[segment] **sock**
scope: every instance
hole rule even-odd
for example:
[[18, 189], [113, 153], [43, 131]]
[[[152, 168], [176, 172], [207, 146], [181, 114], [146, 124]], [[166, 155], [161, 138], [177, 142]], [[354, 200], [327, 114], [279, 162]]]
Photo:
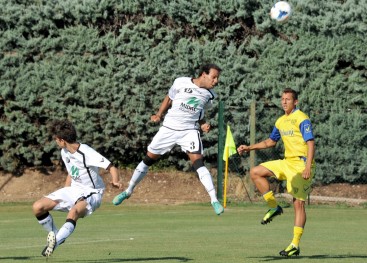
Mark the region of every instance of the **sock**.
[[216, 202], [218, 202], [216, 195], [216, 192], [212, 181], [212, 177], [208, 169], [204, 166], [202, 166], [196, 170], [198, 174], [200, 180], [203, 185], [208, 193], [211, 199], [211, 203]]
[[292, 244], [298, 248], [299, 247], [299, 243], [304, 230], [302, 227], [294, 226], [294, 236], [292, 242]]
[[142, 161], [141, 161], [136, 168], [129, 183], [129, 185], [127, 189], [126, 190], [127, 193], [131, 195], [136, 185], [144, 178], [148, 171], [149, 167]]
[[53, 231], [56, 235], [58, 231], [58, 230], [54, 223], [52, 215], [48, 212], [45, 214], [37, 217], [39, 224], [48, 232]]
[[265, 193], [263, 196], [265, 200], [270, 208], [275, 208], [277, 207], [277, 203], [275, 199], [273, 191], [268, 191], [270, 192]]
[[56, 244], [55, 248], [64, 242], [73, 232], [76, 226], [76, 222], [75, 221], [71, 219], [67, 219], [63, 226], [61, 227], [56, 236]]

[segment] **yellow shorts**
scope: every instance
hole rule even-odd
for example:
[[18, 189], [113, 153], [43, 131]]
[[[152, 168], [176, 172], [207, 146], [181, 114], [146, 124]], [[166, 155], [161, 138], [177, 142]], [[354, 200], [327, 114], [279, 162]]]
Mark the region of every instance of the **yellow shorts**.
[[305, 161], [299, 157], [292, 158], [286, 158], [288, 159], [270, 161], [259, 164], [272, 172], [278, 180], [284, 181], [285, 179], [287, 182], [287, 192], [295, 198], [301, 200], [306, 201], [308, 195], [311, 191], [311, 183], [314, 176], [315, 168], [315, 164], [312, 165], [311, 176], [308, 180], [303, 179], [302, 174], [305, 168]]

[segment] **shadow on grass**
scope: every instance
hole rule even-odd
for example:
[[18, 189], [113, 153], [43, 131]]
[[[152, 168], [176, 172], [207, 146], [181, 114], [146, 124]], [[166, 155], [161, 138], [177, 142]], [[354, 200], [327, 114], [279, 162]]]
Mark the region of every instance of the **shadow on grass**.
[[[367, 259], [367, 255], [318, 255], [304, 256], [300, 255], [302, 256], [298, 256], [288, 257], [294, 259], [298, 258], [314, 260], [327, 259]], [[287, 259], [287, 257], [281, 256], [268, 256], [264, 257], [252, 257], [250, 258], [258, 259], [262, 261], [271, 261], [282, 260]]]
[[88, 262], [92, 263], [111, 262], [138, 262], [153, 261], [151, 262], [158, 261], [164, 261], [169, 260], [169, 261], [173, 260], [179, 262], [187, 262], [193, 260], [185, 257], [148, 257], [146, 258], [114, 258], [108, 259], [90, 260], [78, 260], [75, 262]]
[[14, 256], [14, 257], [9, 256], [7, 257], [1, 257], [0, 255], [0, 261], [5, 260], [12, 260], [17, 261], [17, 260], [21, 261], [34, 259], [38, 257], [29, 257], [25, 256], [21, 257]]
[[[100, 263], [107, 262], [105, 263], [112, 262], [142, 262], [153, 261], [151, 262], [160, 261], [167, 261], [188, 262], [194, 259], [183, 257], [148, 257], [146, 258], [117, 258], [89, 260], [81, 260], [83, 259], [77, 260], [79, 259], [71, 261], [74, 262], [85, 262], [96, 263]], [[16, 260], [22, 261], [40, 258], [40, 257], [18, 257], [14, 256], [14, 257], [9, 256], [7, 257], [0, 257], [0, 261], [5, 260], [9, 260], [18, 261]], [[58, 261], [57, 257], [49, 257], [52, 258], [52, 261]], [[47, 261], [47, 258], [41, 257], [42, 258], [46, 259]], [[64, 262], [64, 260], [61, 261]]]

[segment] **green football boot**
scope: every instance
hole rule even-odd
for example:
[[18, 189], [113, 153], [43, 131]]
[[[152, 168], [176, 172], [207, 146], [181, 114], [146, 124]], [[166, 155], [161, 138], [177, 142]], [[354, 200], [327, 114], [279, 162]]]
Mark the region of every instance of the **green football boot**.
[[273, 218], [277, 216], [282, 214], [283, 212], [283, 210], [279, 205], [275, 208], [270, 208], [265, 215], [261, 222], [263, 225], [271, 222]]
[[114, 205], [118, 205], [122, 203], [124, 200], [129, 198], [131, 194], [129, 194], [125, 191], [119, 194], [120, 195], [115, 196], [112, 202]]
[[296, 256], [298, 256], [300, 253], [300, 248], [295, 246], [292, 244], [291, 243], [288, 247], [278, 253], [282, 256], [283, 256], [287, 257], [295, 255]]
[[222, 205], [217, 201], [215, 202], [213, 202], [212, 205], [216, 214], [219, 215], [223, 213], [224, 211], [224, 209]]

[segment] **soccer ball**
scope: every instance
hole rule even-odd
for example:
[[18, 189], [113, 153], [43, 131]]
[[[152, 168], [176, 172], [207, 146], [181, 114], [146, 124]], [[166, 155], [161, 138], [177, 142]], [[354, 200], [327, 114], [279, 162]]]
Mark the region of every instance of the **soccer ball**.
[[278, 3], [277, 1], [271, 9], [270, 14], [271, 18], [279, 22], [284, 22], [288, 20], [292, 12], [291, 7], [289, 3], [285, 1], [279, 1]]

